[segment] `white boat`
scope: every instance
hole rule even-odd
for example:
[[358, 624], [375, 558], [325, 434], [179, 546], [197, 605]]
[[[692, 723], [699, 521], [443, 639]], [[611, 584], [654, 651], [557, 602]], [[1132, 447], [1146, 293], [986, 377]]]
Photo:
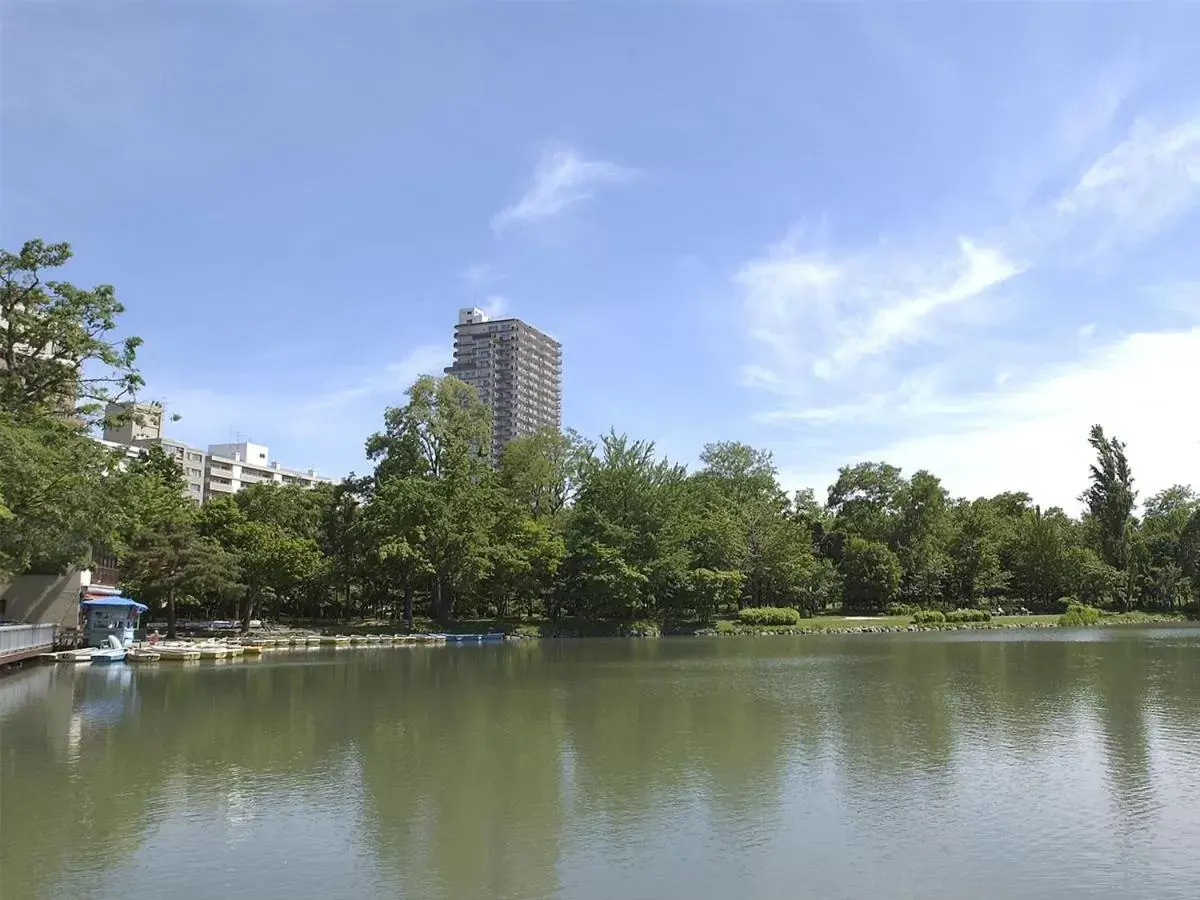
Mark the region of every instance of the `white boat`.
[[184, 660], [200, 660], [201, 654], [199, 650], [189, 646], [164, 646], [160, 644], [155, 646], [154, 652], [158, 653], [165, 660], [181, 661]]
[[118, 638], [110, 634], [106, 640], [108, 646], [95, 649], [91, 654], [91, 660], [93, 664], [124, 662], [128, 651]]

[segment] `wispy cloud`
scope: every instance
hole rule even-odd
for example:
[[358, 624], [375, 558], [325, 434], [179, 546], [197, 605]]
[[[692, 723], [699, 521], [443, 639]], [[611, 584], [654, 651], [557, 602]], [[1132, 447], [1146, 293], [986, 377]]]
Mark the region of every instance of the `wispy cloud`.
[[497, 318], [506, 314], [509, 308], [509, 301], [507, 297], [499, 294], [493, 294], [486, 297], [479, 307], [485, 314], [492, 318]]
[[470, 264], [461, 274], [461, 278], [469, 287], [476, 288], [486, 287], [502, 280], [505, 276], [497, 271], [489, 264]]
[[574, 149], [560, 148], [545, 152], [536, 166], [531, 183], [526, 191], [516, 202], [497, 213], [491, 220], [493, 230], [499, 231], [514, 225], [530, 224], [553, 218], [572, 205], [591, 198], [599, 187], [627, 181], [636, 176], [636, 170], [602, 160], [589, 159]]
[[229, 439], [234, 433], [270, 446], [273, 456], [289, 466], [306, 467], [320, 461], [326, 474], [341, 475], [362, 465], [364, 440], [381, 425], [384, 408], [404, 403], [404, 391], [422, 374], [439, 375], [449, 360], [445, 346], [420, 345], [402, 358], [370, 370], [344, 371], [330, 378], [327, 384], [315, 391], [289, 390], [286, 385], [272, 384], [259, 390], [231, 390], [153, 383], [149, 386], [181, 420], [171, 430], [172, 435], [200, 446]]
[[1140, 242], [1150, 238], [1200, 202], [1200, 114], [1167, 127], [1160, 127], [1143, 120], [1136, 123], [1125, 140], [1095, 160], [1083, 173], [1076, 183], [1055, 202], [1053, 209], [1062, 219], [1057, 230], [1069, 233], [1075, 230], [1091, 236], [1095, 250], [1102, 251], [1118, 245]]
[[[1094, 293], [1068, 287], [1100, 270], [1121, 272], [1121, 284], [1110, 291], [1136, 290], [1136, 270], [1120, 265], [1200, 209], [1200, 121], [1200, 115], [1156, 125], [1141, 119], [1119, 140], [1056, 180], [1066, 188], [970, 236], [915, 241], [894, 235], [874, 247], [847, 250], [793, 235], [742, 265], [733, 275], [754, 357], [741, 371], [742, 383], [767, 397], [754, 420], [785, 429], [804, 445], [830, 427], [854, 434], [853, 443], [871, 448], [864, 458], [884, 458], [901, 465], [932, 468], [963, 493], [1025, 485], [1040, 499], [1068, 505], [1079, 490], [1078, 472], [1086, 472], [1086, 428], [1096, 420], [1138, 442], [1152, 481], [1192, 479], [1200, 432], [1158, 404], [1162, 384], [1200, 383], [1200, 331], [1130, 330], [1115, 316]], [[1172, 309], [1192, 328], [1195, 269], [1174, 256], [1185, 269], [1171, 287], [1155, 289], [1159, 309]], [[995, 336], [997, 321], [1011, 327], [1006, 337]], [[786, 471], [790, 457], [778, 454]]]
[[895, 347], [935, 339], [939, 317], [954, 307], [974, 300], [1023, 271], [1024, 265], [1008, 258], [1000, 248], [982, 247], [965, 238], [957, 242], [957, 253], [918, 261], [884, 252], [852, 254], [837, 259], [826, 253], [798, 251], [790, 240], [772, 249], [766, 256], [746, 263], [734, 277], [744, 292], [744, 309], [752, 337], [769, 348], [770, 356], [744, 369], [746, 382], [762, 386], [786, 384], [795, 388], [812, 376], [827, 380], [844, 375], [865, 359], [883, 355]]
[[386, 399], [390, 405], [402, 402], [403, 392], [422, 374], [439, 374], [448, 361], [444, 346], [426, 345], [417, 348], [402, 360], [386, 364], [381, 370], [360, 376], [356, 381], [344, 386], [334, 386], [319, 394], [302, 405], [302, 410], [309, 413], [341, 408], [368, 398]]

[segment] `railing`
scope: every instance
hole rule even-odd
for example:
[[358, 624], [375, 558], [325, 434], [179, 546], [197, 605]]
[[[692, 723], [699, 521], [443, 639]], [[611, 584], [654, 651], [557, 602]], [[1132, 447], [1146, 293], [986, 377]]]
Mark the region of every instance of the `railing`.
[[50, 649], [54, 643], [56, 625], [52, 624], [20, 624], [0, 626], [0, 663], [11, 657], [17, 658], [44, 649]]

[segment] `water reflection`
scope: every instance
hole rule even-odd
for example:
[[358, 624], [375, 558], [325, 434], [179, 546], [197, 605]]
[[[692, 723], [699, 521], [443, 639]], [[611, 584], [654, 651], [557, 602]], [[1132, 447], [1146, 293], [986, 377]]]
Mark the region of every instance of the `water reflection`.
[[1009, 635], [534, 643], [460, 650], [419, 648], [307, 654], [222, 666], [34, 670], [0, 681], [1, 872], [3, 897], [158, 895], [163, 864], [172, 867], [179, 897], [240, 896], [471, 898], [658, 896], [794, 896], [798, 879], [819, 896], [973, 897], [1191, 897], [1200, 872], [1189, 849], [1200, 837], [1200, 748], [1191, 738], [1200, 707], [1200, 638], [1188, 631], [1129, 633], [1099, 641]]

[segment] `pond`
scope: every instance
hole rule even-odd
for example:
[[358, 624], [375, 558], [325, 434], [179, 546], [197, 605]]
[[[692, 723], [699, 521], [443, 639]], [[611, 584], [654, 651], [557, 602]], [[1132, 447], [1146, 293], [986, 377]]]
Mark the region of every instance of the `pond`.
[[31, 669], [0, 680], [0, 892], [5, 900], [32, 898], [453, 898], [894, 898], [1003, 900], [1145, 898], [1195, 900], [1200, 869], [1200, 628], [541, 642], [284, 653], [226, 663]]

